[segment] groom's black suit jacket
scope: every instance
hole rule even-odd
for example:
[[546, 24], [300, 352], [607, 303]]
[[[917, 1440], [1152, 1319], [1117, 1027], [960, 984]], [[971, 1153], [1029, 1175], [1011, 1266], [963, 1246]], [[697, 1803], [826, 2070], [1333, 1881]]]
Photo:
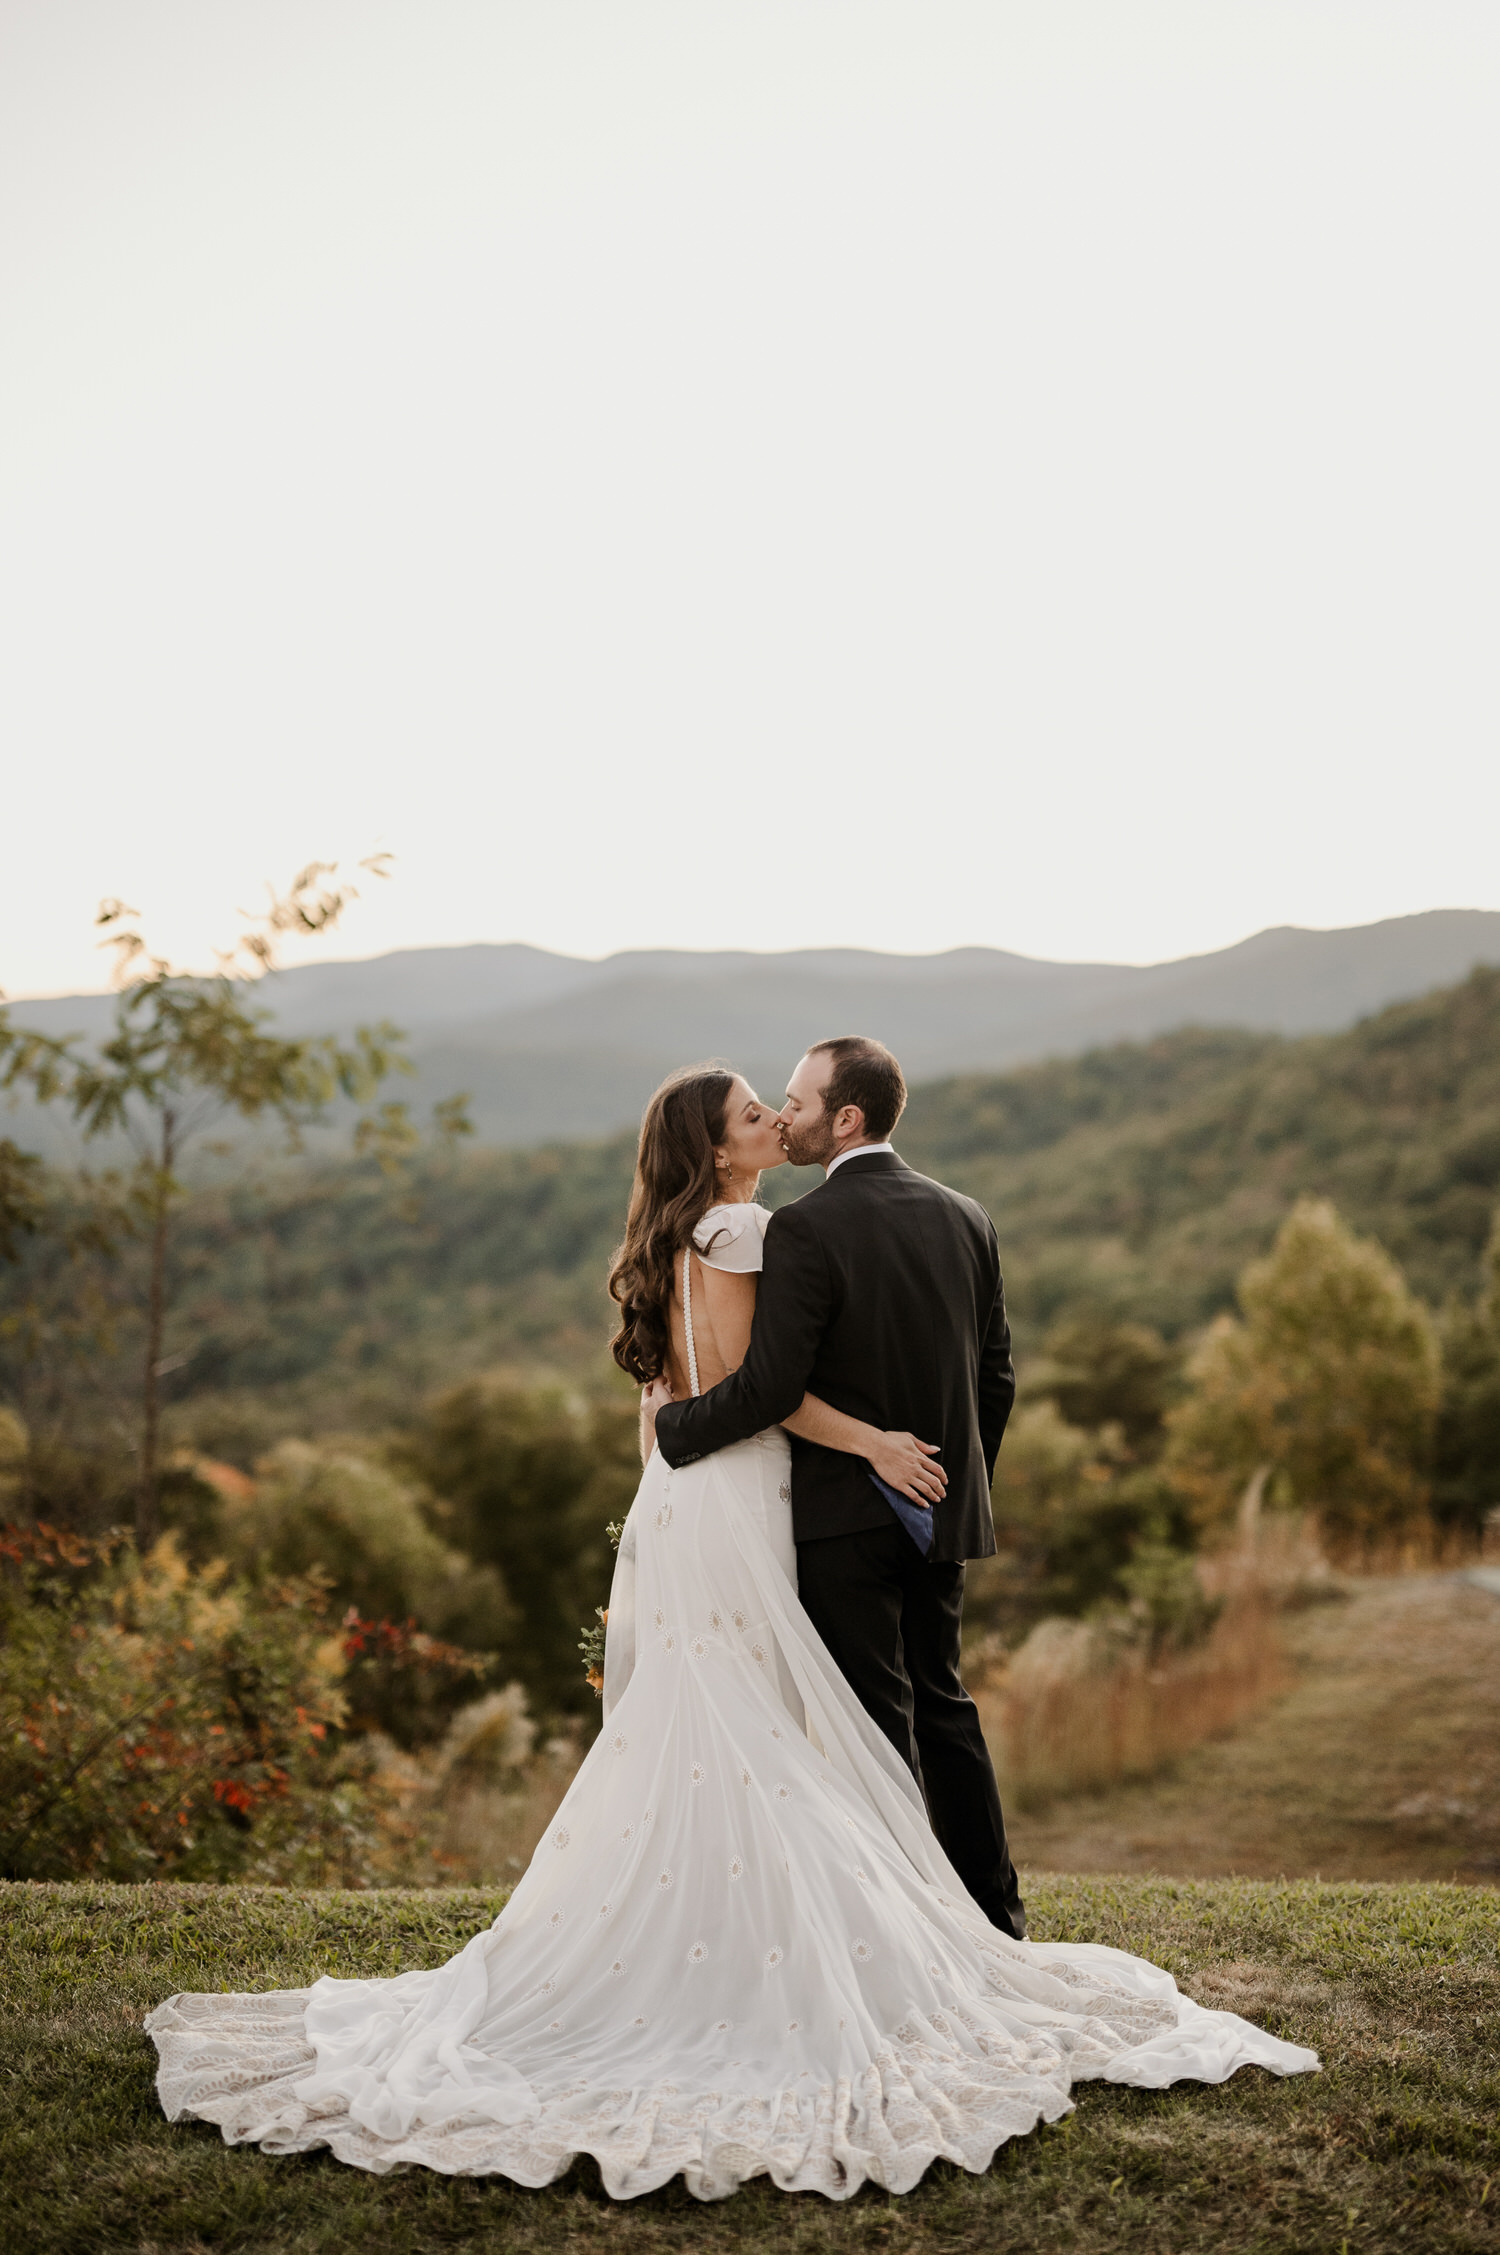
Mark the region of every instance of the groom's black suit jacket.
[[[849, 1157], [817, 1188], [770, 1218], [752, 1336], [743, 1366], [703, 1395], [659, 1410], [655, 1437], [668, 1464], [678, 1468], [780, 1422], [811, 1392], [852, 1417], [940, 1444], [949, 1487], [935, 1511], [934, 1561], [958, 1561], [995, 1552], [989, 1488], [1015, 1385], [995, 1231], [980, 1205], [914, 1172], [895, 1153]], [[893, 1524], [891, 1509], [873, 1485], [865, 1460], [792, 1437], [794, 1538], [801, 1543]]]

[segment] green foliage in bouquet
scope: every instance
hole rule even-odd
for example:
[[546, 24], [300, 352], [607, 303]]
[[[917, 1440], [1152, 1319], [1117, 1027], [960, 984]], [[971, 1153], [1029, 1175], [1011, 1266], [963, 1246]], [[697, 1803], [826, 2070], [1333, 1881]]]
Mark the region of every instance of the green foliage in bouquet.
[[[595, 1623], [583, 1626], [578, 1648], [583, 1657], [585, 1681], [597, 1696], [602, 1696], [608, 1616], [608, 1607], [597, 1606]], [[607, 1524], [605, 1532], [613, 1550], [617, 1553], [624, 1528], [624, 1520]]]

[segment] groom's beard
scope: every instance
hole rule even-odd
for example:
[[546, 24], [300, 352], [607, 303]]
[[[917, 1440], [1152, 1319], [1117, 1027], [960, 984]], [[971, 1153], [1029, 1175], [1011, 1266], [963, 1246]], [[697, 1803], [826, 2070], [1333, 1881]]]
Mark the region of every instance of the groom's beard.
[[782, 1142], [789, 1162], [796, 1166], [817, 1165], [826, 1166], [835, 1149], [835, 1141], [828, 1116], [824, 1114], [805, 1125], [785, 1125], [782, 1131]]

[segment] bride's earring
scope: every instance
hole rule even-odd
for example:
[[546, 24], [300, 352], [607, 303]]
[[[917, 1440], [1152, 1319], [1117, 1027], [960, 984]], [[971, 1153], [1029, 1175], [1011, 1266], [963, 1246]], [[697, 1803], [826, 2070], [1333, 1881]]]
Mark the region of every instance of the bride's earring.
[[717, 1168], [724, 1173], [728, 1179], [728, 1184], [732, 1185], [733, 1177], [733, 1170], [731, 1161], [726, 1158], [721, 1158], [716, 1161]]

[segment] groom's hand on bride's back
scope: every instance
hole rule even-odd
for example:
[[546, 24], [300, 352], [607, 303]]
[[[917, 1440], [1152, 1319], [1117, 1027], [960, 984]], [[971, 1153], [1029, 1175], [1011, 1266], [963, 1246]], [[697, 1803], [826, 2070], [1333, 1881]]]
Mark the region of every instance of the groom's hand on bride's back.
[[929, 1508], [943, 1499], [947, 1485], [947, 1473], [938, 1461], [938, 1445], [922, 1442], [909, 1432], [891, 1431], [882, 1434], [877, 1445], [868, 1450], [867, 1460], [878, 1477], [918, 1505]]

